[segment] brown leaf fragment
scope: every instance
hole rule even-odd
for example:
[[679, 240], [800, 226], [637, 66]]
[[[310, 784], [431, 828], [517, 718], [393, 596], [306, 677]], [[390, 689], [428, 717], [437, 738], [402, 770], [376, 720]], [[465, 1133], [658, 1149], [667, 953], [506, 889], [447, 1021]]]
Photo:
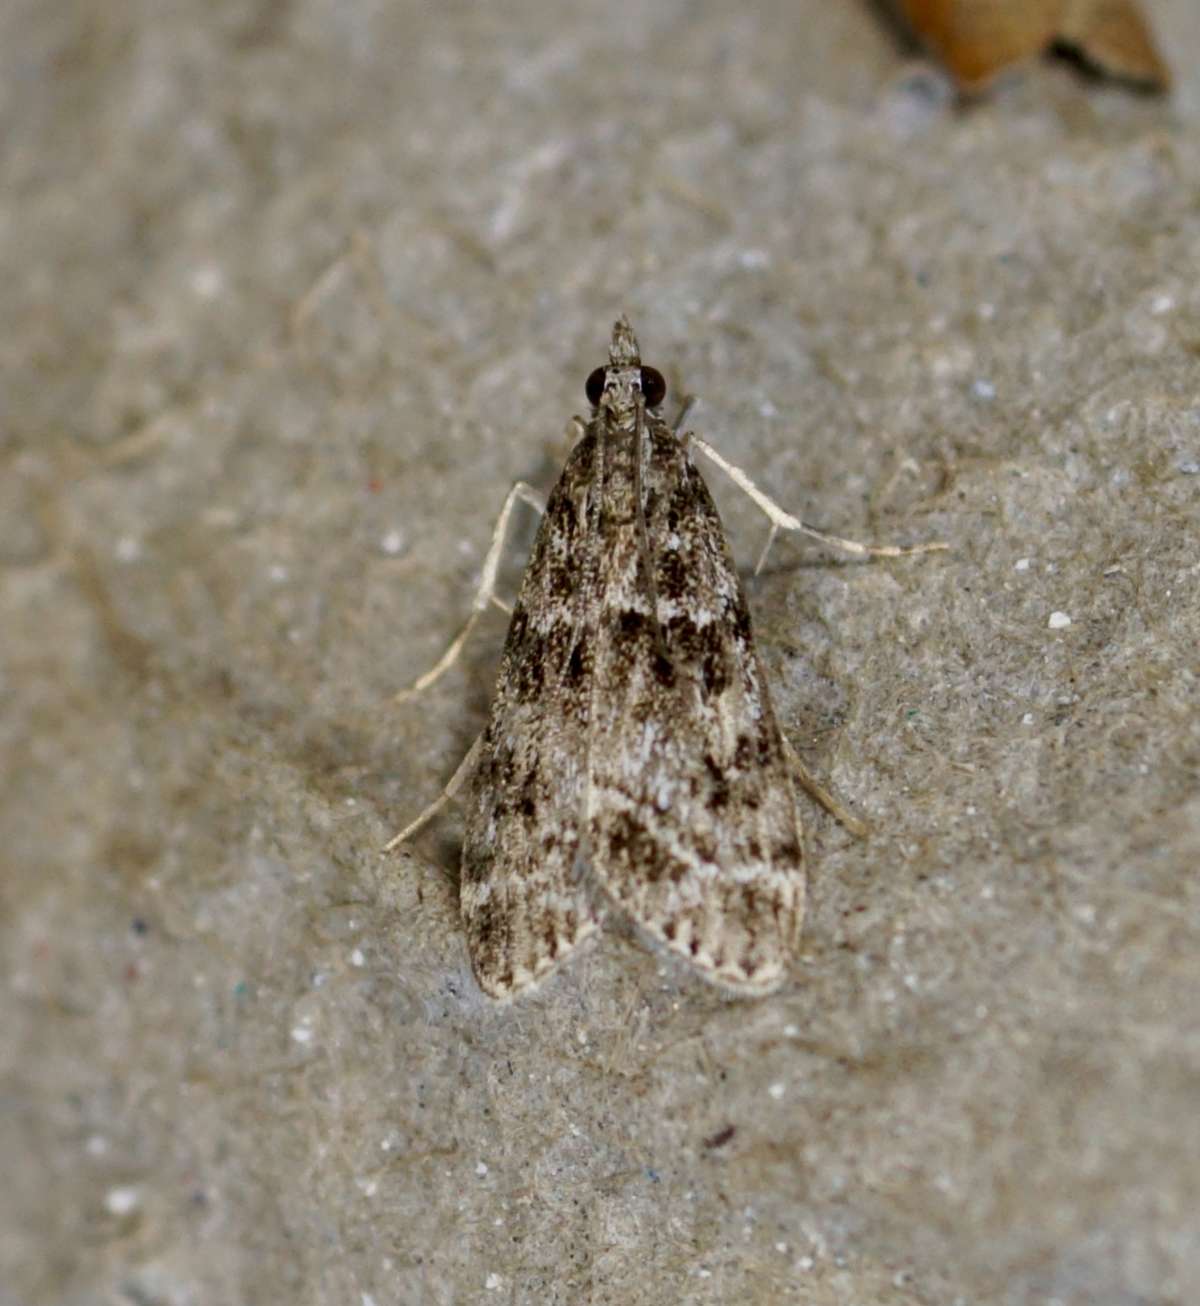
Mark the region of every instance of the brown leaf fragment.
[[1078, 50], [1082, 58], [1101, 72], [1151, 88], [1165, 90], [1170, 86], [1170, 72], [1157, 49], [1149, 27], [1133, 0], [1068, 0], [1056, 35], [1059, 41]]
[[1150, 88], [1167, 89], [1171, 78], [1135, 0], [898, 0], [898, 6], [916, 33], [946, 65], [965, 91], [978, 91], [1003, 70], [1029, 60], [1052, 48], [1064, 48], [1094, 70]]
[[1045, 0], [901, 0], [901, 7], [913, 28], [966, 89], [980, 86], [1005, 67], [1032, 58], [1045, 49], [1055, 35], [1057, 4], [1047, 4]]

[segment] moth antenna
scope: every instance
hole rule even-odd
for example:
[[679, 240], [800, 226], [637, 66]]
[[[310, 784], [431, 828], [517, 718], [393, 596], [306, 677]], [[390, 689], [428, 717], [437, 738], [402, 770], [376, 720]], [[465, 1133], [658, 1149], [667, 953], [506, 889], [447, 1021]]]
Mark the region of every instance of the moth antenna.
[[639, 559], [646, 586], [653, 632], [657, 651], [664, 663], [671, 664], [665, 638], [659, 619], [657, 588], [646, 525], [643, 487], [644, 483], [644, 396], [638, 392], [636, 399], [636, 414], [634, 430], [634, 492], [639, 554]]

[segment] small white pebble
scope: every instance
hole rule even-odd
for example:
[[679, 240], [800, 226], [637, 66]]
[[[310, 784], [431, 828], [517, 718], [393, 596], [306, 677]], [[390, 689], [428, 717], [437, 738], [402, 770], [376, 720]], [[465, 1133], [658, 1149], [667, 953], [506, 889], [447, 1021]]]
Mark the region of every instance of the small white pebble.
[[104, 1203], [107, 1212], [117, 1216], [123, 1216], [129, 1214], [138, 1207], [141, 1199], [139, 1189], [133, 1186], [122, 1186], [111, 1189], [105, 1196]]
[[201, 298], [210, 300], [216, 298], [224, 288], [225, 280], [222, 269], [217, 265], [206, 263], [195, 268], [191, 277], [191, 284], [193, 292]]
[[1156, 296], [1151, 303], [1151, 311], [1155, 316], [1160, 316], [1170, 312], [1175, 308], [1175, 300], [1171, 295], [1163, 293]]
[[141, 556], [141, 543], [136, 537], [127, 535], [119, 538], [115, 545], [114, 552], [117, 560], [124, 563], [133, 562]]
[[1014, 570], [1021, 572], [1028, 571], [1031, 565], [1031, 558], [1024, 557], [1017, 560], [1014, 565]]
[[814, 1261], [812, 1257], [807, 1255], [799, 1258], [796, 1262], [796, 1267], [801, 1270], [806, 1271], [811, 1270], [814, 1265]]
[[1072, 622], [1071, 618], [1067, 613], [1060, 611], [1051, 612], [1048, 622], [1049, 628], [1053, 630], [1064, 629], [1071, 626]]
[[993, 383], [983, 378], [975, 379], [972, 385], [972, 392], [975, 397], [982, 400], [993, 400], [996, 396], [996, 389]]
[[704, 1279], [711, 1278], [711, 1271], [705, 1268], [701, 1267], [697, 1269], [697, 1277]]
[[775, 1250], [781, 1254], [786, 1254], [788, 1249], [787, 1243], [782, 1241], [775, 1244]]
[[355, 967], [360, 968], [365, 965], [365, 956], [361, 949], [355, 947], [349, 956], [350, 964]]
[[487, 1164], [481, 1160], [477, 1164], [475, 1168], [475, 1174], [479, 1177], [485, 1177], [489, 1172], [489, 1168]]
[[782, 1099], [785, 1093], [785, 1085], [781, 1082], [777, 1082], [769, 1086], [768, 1092], [772, 1099], [777, 1101]]
[[85, 1148], [89, 1156], [101, 1156], [107, 1153], [108, 1149], [108, 1140], [103, 1136], [99, 1134], [93, 1134], [86, 1139]]
[[311, 1028], [302, 1024], [292, 1028], [291, 1033], [292, 1039], [298, 1043], [302, 1044], [306, 1044], [312, 1040], [313, 1032]]
[[272, 564], [268, 570], [268, 576], [271, 581], [275, 583], [281, 583], [287, 580], [288, 576], [288, 569], [283, 564]]
[[784, 1027], [783, 1033], [785, 1037], [794, 1038], [799, 1035], [799, 1027], [793, 1024], [789, 1024]]
[[404, 546], [404, 538], [400, 530], [390, 530], [380, 540], [380, 547], [385, 554], [392, 556], [400, 554]]
[[498, 1290], [502, 1285], [503, 1281], [502, 1276], [493, 1272], [487, 1275], [485, 1282], [485, 1289], [491, 1291]]
[[1031, 712], [1026, 712], [1022, 717], [1022, 724], [1028, 726], [1034, 724], [1034, 714]]

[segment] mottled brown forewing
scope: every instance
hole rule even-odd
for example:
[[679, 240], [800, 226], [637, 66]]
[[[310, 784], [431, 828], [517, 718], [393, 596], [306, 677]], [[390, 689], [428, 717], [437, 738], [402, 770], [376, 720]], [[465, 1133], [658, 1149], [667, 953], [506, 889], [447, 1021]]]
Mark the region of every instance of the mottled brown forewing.
[[755, 648], [748, 606], [711, 496], [685, 445], [660, 419], [648, 414], [644, 436], [645, 521], [656, 585], [657, 614], [667, 657], [658, 655], [647, 588], [639, 584], [633, 451], [627, 439], [611, 444], [601, 536], [606, 562], [593, 621], [595, 695], [592, 708], [587, 825], [592, 873], [600, 890], [643, 932], [692, 964], [709, 980], [736, 992], [766, 992], [780, 984], [799, 934], [804, 904], [803, 851], [789, 762], [772, 706], [766, 675]]

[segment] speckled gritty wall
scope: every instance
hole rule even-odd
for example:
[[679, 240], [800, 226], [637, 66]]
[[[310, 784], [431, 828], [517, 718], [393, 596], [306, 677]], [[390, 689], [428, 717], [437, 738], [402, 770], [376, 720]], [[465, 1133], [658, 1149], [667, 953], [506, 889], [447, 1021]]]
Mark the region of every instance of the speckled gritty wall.
[[[1193, 1302], [1200, 1279], [1200, 753], [1197, 525], [1200, 511], [1200, 11], [1188, 0], [1146, 0], [1177, 85], [1167, 101], [1037, 63], [967, 111], [864, 2], [391, 4], [312, 0], [75, 2], [0, 11], [0, 1157], [0, 1300], [3, 1306], [548, 1303], [739, 1303], [1126, 1306]], [[439, 791], [484, 722], [506, 622], [489, 613], [450, 674], [418, 701], [390, 700], [433, 662], [466, 617], [496, 513], [514, 479], [551, 487], [620, 310], [674, 393], [699, 396], [689, 424], [796, 514], [856, 539], [950, 542], [946, 555], [866, 563], [784, 539], [753, 578], [765, 521], [717, 470], [708, 475], [745, 581], [782, 728], [809, 767], [872, 831], [860, 840], [802, 799], [811, 896], [802, 946], [778, 995], [734, 1003], [615, 929], [521, 1003], [497, 1008], [473, 983], [456, 907], [461, 818], [451, 810], [396, 858], [379, 847]], [[499, 584], [513, 595], [534, 524], [521, 510]]]

